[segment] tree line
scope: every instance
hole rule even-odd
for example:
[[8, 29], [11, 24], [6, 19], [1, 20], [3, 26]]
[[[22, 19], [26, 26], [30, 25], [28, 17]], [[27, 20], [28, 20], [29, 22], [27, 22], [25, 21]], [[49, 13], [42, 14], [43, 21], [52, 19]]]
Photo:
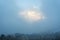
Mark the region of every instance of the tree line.
[[2, 34], [0, 36], [0, 40], [60, 40], [60, 32], [55, 32], [57, 33], [53, 33], [49, 34], [50, 33], [46, 34], [48, 33], [44, 34], [23, 34], [17, 33], [12, 35], [8, 35]]

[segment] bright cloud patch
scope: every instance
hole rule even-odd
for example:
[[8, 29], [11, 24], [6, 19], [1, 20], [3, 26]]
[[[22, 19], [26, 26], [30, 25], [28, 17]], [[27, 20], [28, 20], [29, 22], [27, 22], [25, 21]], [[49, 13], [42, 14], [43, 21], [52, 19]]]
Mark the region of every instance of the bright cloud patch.
[[34, 22], [44, 19], [44, 17], [41, 12], [38, 12], [38, 10], [33, 9], [35, 10], [31, 9], [33, 10], [25, 10], [19, 13], [20, 15], [25, 21], [30, 22]]

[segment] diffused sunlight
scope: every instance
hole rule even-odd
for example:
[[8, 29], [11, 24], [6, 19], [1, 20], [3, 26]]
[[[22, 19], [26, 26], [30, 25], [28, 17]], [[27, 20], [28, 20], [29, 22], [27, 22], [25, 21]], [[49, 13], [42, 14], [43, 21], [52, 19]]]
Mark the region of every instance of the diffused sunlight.
[[[40, 10], [34, 9], [28, 9], [30, 10], [25, 10], [19, 13], [19, 17], [20, 15], [24, 20], [28, 22], [33, 22], [31, 23], [35, 22], [40, 21], [44, 19], [44, 14], [43, 16], [41, 12], [38, 11]], [[36, 8], [36, 7], [35, 6], [35, 8]]]

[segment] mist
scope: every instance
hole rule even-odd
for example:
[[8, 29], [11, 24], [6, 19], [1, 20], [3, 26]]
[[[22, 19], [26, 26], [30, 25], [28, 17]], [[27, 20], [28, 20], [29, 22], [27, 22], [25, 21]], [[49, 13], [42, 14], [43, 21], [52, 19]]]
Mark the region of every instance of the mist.
[[[49, 32], [47, 33], [51, 32], [55, 32], [60, 31], [60, 10], [59, 12], [60, 8], [60, 4], [59, 0], [40, 0], [42, 1], [38, 0], [32, 0], [34, 1], [30, 0], [31, 1], [23, 0], [19, 1], [21, 0], [0, 0], [0, 34], [8, 34], [21, 33], [27, 34], [36, 33], [40, 33]], [[19, 14], [20, 10], [24, 9], [28, 9], [32, 4], [36, 4], [43, 13], [47, 18], [45, 20], [41, 21], [39, 21], [35, 23], [29, 24], [31, 23], [25, 23], [27, 22], [22, 19], [18, 17], [18, 12]], [[27, 3], [29, 4], [24, 4]], [[19, 2], [19, 3], [18, 4], [18, 2]], [[41, 5], [41, 6], [40, 7], [40, 5]]]

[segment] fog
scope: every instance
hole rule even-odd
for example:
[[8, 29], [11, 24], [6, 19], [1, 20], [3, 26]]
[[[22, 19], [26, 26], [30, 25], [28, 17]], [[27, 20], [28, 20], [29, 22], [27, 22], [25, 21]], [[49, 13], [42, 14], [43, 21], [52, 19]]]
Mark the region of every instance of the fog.
[[[52, 32], [60, 31], [60, 4], [59, 0], [32, 0], [34, 1], [30, 0], [31, 1], [25, 0], [0, 0], [0, 34], [7, 34], [20, 33], [25, 33], [23, 34], [27, 33], [26, 34], [36, 33], [40, 33], [49, 32], [47, 33]], [[28, 23], [22, 19], [18, 17], [18, 13], [22, 10], [24, 9], [28, 9], [32, 4], [36, 4], [43, 13], [47, 18], [42, 21], [39, 21], [35, 23], [29, 24], [31, 23]]]

